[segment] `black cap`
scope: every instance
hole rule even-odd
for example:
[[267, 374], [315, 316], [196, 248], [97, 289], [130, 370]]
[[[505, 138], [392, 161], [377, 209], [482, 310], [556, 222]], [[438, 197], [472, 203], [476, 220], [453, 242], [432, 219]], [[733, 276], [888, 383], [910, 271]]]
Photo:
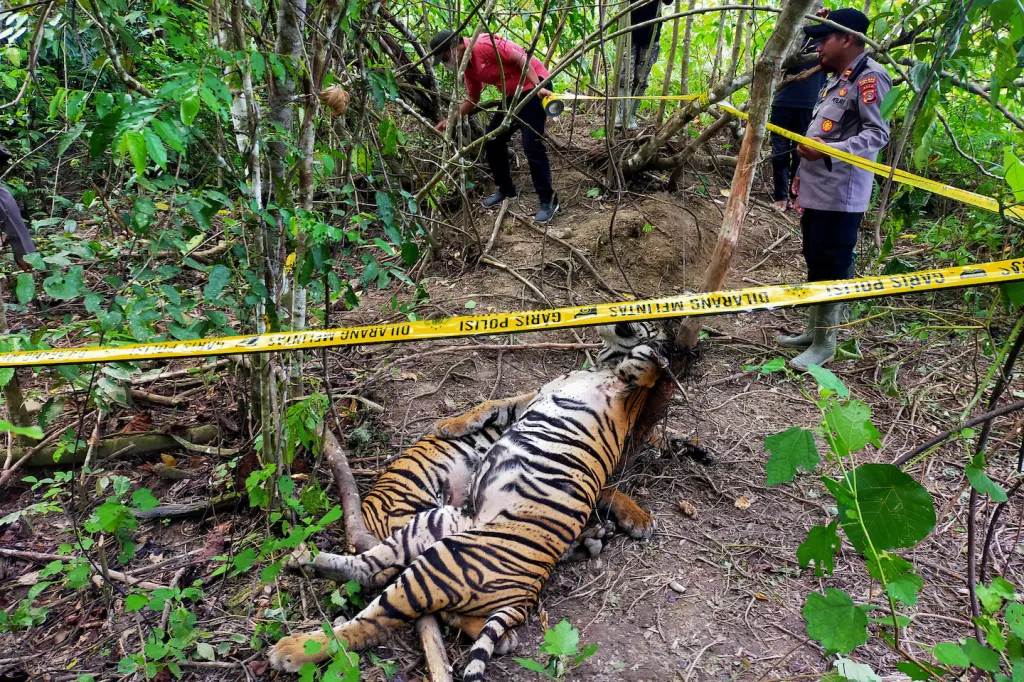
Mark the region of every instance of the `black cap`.
[[430, 51], [434, 56], [434, 65], [442, 63], [442, 54], [447, 51], [458, 36], [455, 32], [448, 30], [441, 30], [436, 33], [429, 42]]
[[[871, 20], [863, 13], [854, 8], [841, 8], [830, 12], [825, 18], [834, 23], [865, 35]], [[819, 39], [831, 33], [839, 32], [835, 27], [825, 24], [816, 22], [802, 28], [803, 32], [812, 39]]]

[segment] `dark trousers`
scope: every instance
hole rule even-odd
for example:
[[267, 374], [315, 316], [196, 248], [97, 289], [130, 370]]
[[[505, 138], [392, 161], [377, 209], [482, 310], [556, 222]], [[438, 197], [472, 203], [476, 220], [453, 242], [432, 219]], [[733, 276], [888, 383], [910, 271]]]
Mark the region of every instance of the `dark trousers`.
[[[799, 165], [799, 157], [796, 152], [796, 143], [775, 133], [771, 133], [770, 138], [771, 143], [773, 178], [774, 182], [773, 197], [776, 202], [791, 198], [790, 186]], [[779, 127], [802, 135], [806, 135], [812, 116], [812, 109], [778, 106], [773, 106], [770, 113], [770, 122]]]
[[803, 251], [808, 271], [808, 281], [836, 280], [849, 278], [853, 276], [854, 254], [863, 213], [854, 213], [809, 209], [805, 209], [801, 218], [801, 228], [803, 240]]
[[[540, 98], [535, 96], [529, 99], [507, 130], [485, 144], [487, 160], [497, 186], [506, 196], [515, 196], [517, 191], [511, 175], [509, 143], [516, 130], [522, 130], [523, 148], [528, 161], [533, 183], [541, 203], [549, 203], [553, 196], [551, 169], [543, 139], [545, 124], [547, 117]], [[488, 134], [498, 128], [505, 119], [505, 111], [499, 111], [493, 116], [487, 129]], [[509, 109], [514, 108], [506, 103]]]
[[0, 224], [5, 242], [12, 250], [16, 258], [21, 258], [25, 255], [36, 251], [30, 234], [23, 220], [18, 206], [10, 192], [6, 187], [0, 184]]

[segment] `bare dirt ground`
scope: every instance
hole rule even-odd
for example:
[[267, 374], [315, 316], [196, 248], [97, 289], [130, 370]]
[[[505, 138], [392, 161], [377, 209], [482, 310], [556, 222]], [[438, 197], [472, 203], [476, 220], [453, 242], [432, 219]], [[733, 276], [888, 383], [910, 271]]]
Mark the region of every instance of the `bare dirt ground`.
[[[819, 579], [796, 563], [796, 550], [812, 526], [832, 521], [836, 511], [817, 473], [777, 487], [766, 488], [764, 438], [794, 425], [812, 428], [820, 416], [796, 379], [749, 369], [783, 354], [773, 341], [778, 330], [798, 328], [802, 311], [776, 311], [706, 318], [707, 340], [696, 374], [683, 379], [668, 425], [699, 439], [718, 459], [714, 467], [647, 453], [617, 484], [658, 517], [658, 531], [648, 543], [616, 538], [598, 559], [559, 567], [544, 591], [538, 611], [551, 626], [565, 617], [581, 630], [581, 643], [599, 645], [599, 651], [567, 677], [576, 680], [817, 680], [833, 663], [805, 634], [801, 611], [807, 592], [827, 586], [843, 588], [860, 603], [883, 604], [861, 561], [847, 544], [831, 578]], [[385, 408], [384, 414], [358, 415], [369, 426], [370, 442], [350, 445], [359, 479], [368, 484], [381, 462], [415, 440], [429, 423], [487, 399], [531, 390], [564, 371], [584, 366], [585, 352], [520, 348], [537, 342], [578, 342], [572, 331], [351, 349], [327, 354], [337, 393], [349, 386]], [[956, 422], [990, 361], [984, 358], [985, 336], [950, 328], [972, 323], [963, 291], [865, 303], [844, 335], [858, 340], [861, 358], [834, 363], [832, 369], [872, 410], [884, 447], [863, 452], [860, 461], [889, 461]], [[582, 250], [608, 283], [642, 297], [694, 290], [708, 259], [721, 216], [720, 176], [694, 176], [676, 193], [625, 194], [617, 212], [608, 197], [592, 199], [577, 160], [558, 154], [555, 174], [563, 211], [549, 230]], [[534, 286], [498, 267], [466, 264], [457, 243], [426, 271], [430, 301], [418, 310], [428, 317], [607, 300], [591, 274], [562, 247], [507, 217], [491, 255]], [[109, 680], [122, 653], [139, 649], [136, 621], [94, 594], [64, 593], [46, 624], [27, 633], [0, 636], [0, 680], [73, 679], [83, 669]], [[911, 470], [934, 494], [940, 515], [936, 532], [908, 556], [921, 569], [925, 587], [903, 638], [925, 645], [968, 634], [970, 614], [966, 596], [963, 451], [954, 443]], [[289, 623], [293, 630], [315, 627], [317, 594], [284, 574], [271, 586], [260, 588], [255, 577], [204, 579], [207, 596], [197, 611], [212, 643], [231, 643], [221, 667], [188, 665], [183, 680], [290, 679], [260, 665], [265, 658], [248, 640], [284, 591], [310, 620]], [[141, 524], [136, 565], [144, 567], [201, 548], [218, 554], [258, 543], [266, 523], [241, 507], [203, 518]], [[754, 205], [727, 287], [803, 280], [798, 224], [792, 213], [780, 216], [761, 204]], [[119, 463], [118, 472], [153, 490], [162, 502], [206, 498], [218, 458], [195, 453], [184, 467], [193, 475], [186, 481], [165, 481], [153, 472], [159, 456]], [[188, 408], [147, 408], [157, 428], [230, 421], [245, 390], [228, 373]], [[1012, 500], [995, 540], [994, 568], [1020, 586], [1022, 506]], [[52, 553], [69, 531], [53, 514], [36, 526], [7, 529], [0, 546]], [[374, 653], [401, 666], [396, 679], [421, 679], [424, 670], [417, 643], [409, 635]], [[366, 292], [360, 309], [331, 315], [336, 325], [396, 320], [385, 293]], [[39, 565], [0, 558], [0, 607], [11, 607], [27, 590], [17, 579]], [[1011, 476], [1019, 423], [998, 426], [991, 457], [998, 479]], [[893, 676], [897, 659], [874, 639], [851, 656]], [[535, 679], [509, 656], [491, 662], [490, 680]], [[520, 629], [520, 657], [534, 653], [544, 634], [537, 616]], [[0, 501], [0, 516], [39, 500], [25, 484]], [[468, 644], [449, 635], [449, 655], [458, 676], [466, 662]], [[181, 564], [144, 569], [144, 578], [167, 584]], [[495, 215], [481, 212], [475, 226], [486, 243]], [[528, 193], [510, 209], [531, 216], [536, 201]], [[338, 527], [316, 538], [324, 547], [343, 539]], [[906, 259], [922, 267], [935, 264], [924, 249]], [[333, 496], [331, 475], [325, 470], [313, 472]], [[126, 410], [107, 432], [124, 427], [134, 415]], [[200, 564], [187, 575], [204, 578], [211, 568]], [[364, 679], [385, 679], [380, 669], [369, 667]], [[465, 350], [477, 344], [503, 344], [501, 349]], [[681, 502], [693, 505], [695, 517], [681, 513]], [[584, 341], [595, 342], [593, 330], [578, 331]], [[517, 179], [529, 186], [524, 162]], [[315, 361], [309, 376], [322, 373]]]

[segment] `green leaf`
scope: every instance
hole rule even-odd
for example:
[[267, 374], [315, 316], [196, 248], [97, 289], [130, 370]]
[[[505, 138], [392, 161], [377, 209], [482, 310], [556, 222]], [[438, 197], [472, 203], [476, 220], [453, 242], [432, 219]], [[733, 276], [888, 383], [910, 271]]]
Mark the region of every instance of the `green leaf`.
[[932, 667], [925, 664], [914, 661], [902, 661], [896, 665], [897, 669], [909, 676], [911, 680], [920, 681], [938, 679], [942, 679], [944, 671]]
[[55, 274], [44, 280], [43, 285], [44, 292], [54, 299], [66, 301], [74, 299], [86, 291], [82, 266], [71, 267], [65, 274]]
[[146, 644], [143, 648], [143, 651], [147, 658], [153, 660], [160, 660], [169, 652], [169, 646], [167, 643], [151, 641]]
[[142, 488], [135, 491], [132, 496], [132, 503], [135, 508], [144, 511], [149, 510], [157, 506], [159, 502], [157, 498], [153, 496], [152, 492], [147, 488]]
[[251, 548], [244, 550], [234, 557], [232, 564], [238, 573], [247, 571], [254, 564], [256, 557], [256, 553], [255, 549]]
[[851, 682], [881, 682], [881, 678], [877, 675], [869, 665], [858, 663], [842, 657], [838, 657], [835, 663], [835, 667], [840, 674]]
[[1012, 193], [1014, 202], [1019, 203], [1024, 202], [1024, 165], [1012, 152], [1010, 148], [1004, 149], [1004, 160], [1003, 164], [1005, 175], [1005, 180]]
[[965, 473], [973, 489], [983, 495], [987, 495], [995, 502], [999, 503], [1006, 502], [1008, 498], [1004, 489], [987, 475], [985, 471], [985, 463], [984, 454], [979, 452], [965, 468]]
[[827, 526], [814, 526], [808, 533], [807, 539], [798, 548], [797, 557], [801, 567], [807, 567], [812, 560], [815, 564], [815, 576], [832, 575], [834, 568], [834, 556], [841, 549], [841, 541], [837, 534], [838, 521], [834, 521]]
[[544, 642], [539, 648], [540, 652], [555, 656], [573, 656], [577, 654], [579, 642], [579, 632], [567, 619], [563, 619], [552, 629], [545, 631]]
[[402, 244], [401, 251], [401, 256], [406, 265], [411, 267], [411, 266], [415, 265], [419, 258], [419, 249], [417, 244], [412, 241], [407, 241]]
[[880, 448], [880, 434], [871, 422], [871, 408], [861, 401], [855, 399], [844, 403], [832, 402], [829, 408], [824, 414], [825, 436], [835, 454], [841, 458], [856, 452], [871, 443]]
[[979, 584], [976, 588], [977, 595], [983, 609], [988, 613], [994, 613], [1000, 609], [1004, 600], [1012, 600], [1014, 596], [1014, 590], [1012, 586], [1001, 577], [996, 577], [989, 586]]
[[209, 643], [201, 642], [196, 644], [196, 652], [199, 658], [209, 661], [215, 661], [215, 652], [213, 647]]
[[335, 505], [318, 521], [316, 525], [321, 528], [323, 528], [339, 520], [342, 516], [342, 507]]
[[766, 375], [785, 370], [786, 366], [786, 358], [779, 357], [771, 360], [753, 369], [758, 369], [760, 373]]
[[791, 427], [785, 431], [765, 438], [765, 448], [771, 453], [766, 466], [767, 477], [766, 485], [770, 486], [794, 480], [798, 467], [811, 472], [821, 459], [816, 449], [813, 435], [809, 430], [797, 427]]
[[205, 302], [217, 302], [221, 293], [228, 283], [231, 276], [231, 270], [222, 264], [217, 264], [210, 270], [208, 283], [205, 287], [203, 293]]
[[1024, 281], [1017, 281], [1015, 282], [1007, 282], [1000, 284], [1000, 288], [1004, 296], [1015, 305], [1020, 306], [1024, 301]]
[[526, 669], [534, 672], [543, 674], [546, 670], [545, 666], [535, 660], [526, 658], [513, 658], [513, 660]]
[[78, 123], [64, 134], [62, 136], [57, 149], [58, 156], [62, 156], [73, 143], [80, 137], [86, 126], [86, 122], [83, 121]]
[[186, 149], [177, 128], [174, 124], [158, 119], [151, 120], [152, 127], [167, 146], [180, 154], [184, 154]]
[[36, 291], [34, 278], [31, 273], [22, 273], [17, 276], [16, 291], [16, 295], [19, 303], [24, 305], [33, 300], [36, 295]]
[[273, 582], [282, 569], [283, 567], [283, 563], [279, 561], [266, 566], [260, 573], [260, 581], [268, 583]]
[[164, 144], [158, 134], [148, 127], [143, 129], [142, 133], [145, 140], [147, 154], [160, 169], [166, 170], [167, 158], [167, 152]]
[[849, 398], [849, 391], [837, 376], [829, 370], [814, 364], [808, 366], [807, 372], [818, 382], [821, 391], [830, 391], [842, 398]]
[[867, 641], [868, 635], [868, 620], [863, 610], [857, 608], [853, 601], [845, 592], [832, 588], [826, 588], [825, 594], [814, 592], [809, 594], [802, 613], [807, 622], [806, 628], [808, 635], [823, 645], [828, 652], [837, 652], [845, 654]]
[[136, 593], [128, 595], [125, 601], [125, 610], [128, 612], [133, 612], [138, 611], [145, 607], [149, 601], [149, 598], [143, 594]]
[[[24, 436], [38, 440], [43, 438], [43, 433], [39, 426], [22, 427], [16, 426], [4, 419], [0, 419], [0, 432], [12, 433], [16, 435]], [[0, 380], [0, 385], [6, 385], [10, 380], [13, 375], [13, 371], [10, 376], [7, 377], [5, 381]], [[4, 368], [7, 369], [14, 369], [12, 368]]]
[[378, 214], [383, 223], [388, 226], [393, 226], [395, 213], [393, 203], [389, 195], [385, 192], [381, 191], [377, 191], [375, 197]]
[[584, 647], [580, 654], [572, 660], [572, 666], [577, 666], [583, 661], [595, 654], [599, 649], [599, 645], [595, 644], [591, 644]]
[[979, 643], [974, 638], [968, 638], [963, 645], [963, 651], [972, 664], [981, 670], [988, 672], [997, 672], [1000, 667], [1000, 658], [997, 652]]
[[127, 657], [122, 657], [119, 662], [117, 668], [118, 672], [124, 675], [130, 675], [134, 673], [138, 670], [138, 664], [133, 658]]
[[138, 177], [142, 177], [145, 172], [148, 158], [145, 139], [142, 133], [135, 131], [131, 131], [124, 134], [124, 143], [131, 158]]
[[200, 99], [197, 93], [193, 92], [182, 98], [180, 105], [180, 118], [182, 123], [187, 127], [191, 126], [193, 121], [198, 113], [200, 106]]
[[318, 641], [314, 639], [307, 639], [304, 643], [303, 649], [306, 656], [312, 656], [318, 654], [322, 648], [322, 644]]
[[887, 582], [887, 594], [894, 599], [908, 606], [914, 606], [917, 601], [917, 596], [923, 585], [921, 578], [915, 572], [912, 564], [896, 554], [883, 552], [876, 557], [868, 555], [867, 564], [870, 575], [877, 580]]
[[899, 85], [890, 89], [883, 98], [880, 104], [880, 114], [883, 120], [889, 120], [904, 97], [906, 90], [903, 85]]
[[[863, 464], [848, 474], [843, 485], [826, 478], [826, 484], [837, 498], [840, 520], [848, 538], [859, 552], [865, 553], [868, 547], [864, 534], [865, 529], [870, 536], [875, 550], [879, 551], [913, 546], [928, 535], [935, 526], [936, 518], [932, 496], [915, 479], [891, 464]], [[862, 518], [858, 521], [853, 499], [855, 491]]]
[[1008, 605], [1006, 609], [1005, 616], [1006, 623], [1010, 630], [1020, 638], [1024, 638], [1024, 605], [1015, 602]]

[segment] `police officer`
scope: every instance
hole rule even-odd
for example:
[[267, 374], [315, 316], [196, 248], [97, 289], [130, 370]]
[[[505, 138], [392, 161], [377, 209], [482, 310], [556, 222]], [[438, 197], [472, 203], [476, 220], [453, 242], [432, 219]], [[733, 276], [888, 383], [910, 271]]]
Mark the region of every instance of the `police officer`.
[[[801, 135], [807, 131], [817, 99], [825, 81], [825, 72], [816, 64], [802, 64], [785, 71], [785, 77], [791, 80], [774, 95], [770, 115], [770, 123]], [[796, 176], [800, 158], [796, 151], [796, 143], [772, 131], [770, 138], [772, 156], [773, 196], [775, 209], [783, 213], [792, 205], [791, 184]], [[809, 45], [807, 50], [814, 51]]]
[[[889, 127], [880, 114], [880, 103], [892, 85], [886, 69], [866, 55], [864, 42], [857, 37], [824, 24], [815, 23], [802, 29], [815, 43], [820, 65], [830, 75], [821, 92], [806, 135], [835, 149], [873, 160], [889, 140]], [[798, 145], [797, 152], [802, 159], [793, 188], [802, 216], [803, 252], [808, 270], [808, 281], [846, 279], [853, 275], [854, 255], [861, 219], [868, 206], [873, 184], [872, 173], [824, 155], [804, 145]], [[842, 315], [843, 303], [819, 304], [812, 308], [806, 332], [796, 335], [781, 335], [776, 339], [783, 345], [807, 349], [789, 362], [795, 369], [805, 370], [810, 364], [823, 365], [833, 358], [836, 342], [836, 330]], [[832, 22], [862, 34], [866, 33], [870, 20], [853, 7], [830, 11], [826, 16]]]

